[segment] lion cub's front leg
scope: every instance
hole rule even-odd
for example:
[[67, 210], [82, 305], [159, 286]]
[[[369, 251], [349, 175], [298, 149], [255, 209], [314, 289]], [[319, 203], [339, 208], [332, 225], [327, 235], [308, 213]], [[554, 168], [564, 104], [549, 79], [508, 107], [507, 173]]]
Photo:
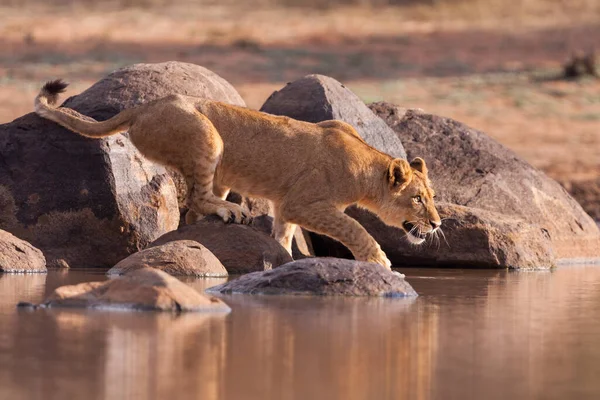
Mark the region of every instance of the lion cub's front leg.
[[296, 227], [296, 225], [285, 221], [279, 216], [275, 215], [273, 226], [273, 230], [272, 237], [283, 246], [292, 257], [292, 246], [293, 238]]
[[282, 214], [285, 219], [293, 222], [311, 231], [329, 236], [339, 241], [349, 248], [356, 260], [372, 262], [382, 265], [391, 270], [391, 263], [374, 238], [355, 220], [337, 209], [333, 205], [327, 204], [314, 204], [309, 207], [303, 208], [295, 208], [296, 212], [292, 209], [282, 210]]

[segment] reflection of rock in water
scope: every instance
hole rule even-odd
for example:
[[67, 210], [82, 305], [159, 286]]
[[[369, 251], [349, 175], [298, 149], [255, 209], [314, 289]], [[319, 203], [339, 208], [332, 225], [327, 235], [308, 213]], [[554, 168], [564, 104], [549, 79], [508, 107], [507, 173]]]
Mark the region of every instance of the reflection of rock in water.
[[[0, 373], [0, 383], [3, 390], [8, 388], [21, 394], [10, 398], [32, 397], [31, 393], [39, 394], [37, 398], [51, 399], [82, 398], [84, 393], [87, 398], [110, 399], [159, 399], [168, 398], [174, 393], [185, 393], [205, 399], [217, 398], [219, 381], [224, 379], [224, 316], [220, 314], [186, 314], [118, 312], [45, 309], [30, 313], [21, 312], [20, 326], [24, 326], [14, 337], [14, 347], [7, 354], [5, 362], [12, 366], [10, 375], [5, 383]], [[32, 348], [41, 352], [27, 358], [20, 355], [31, 354]]]
[[111, 316], [106, 339], [107, 344], [104, 371], [106, 399], [124, 398], [129, 399], [167, 399], [175, 393], [187, 394], [194, 398], [217, 399], [219, 392], [219, 377], [224, 375], [224, 355], [223, 350], [225, 346], [224, 316], [210, 315], [187, 314], [176, 317], [164, 315], [137, 316], [134, 320], [126, 315]]
[[436, 334], [436, 321], [428, 316], [419, 317], [414, 299], [386, 299], [271, 297], [234, 295], [222, 297], [233, 309], [230, 327], [227, 331], [227, 366], [232, 384], [225, 386], [225, 398], [262, 398], [267, 392], [273, 399], [296, 398], [300, 399], [321, 398], [361, 399], [412, 398], [428, 395], [432, 345]]
[[30, 299], [37, 300], [43, 300], [44, 289], [47, 277], [47, 275], [39, 273], [31, 274], [6, 274], [0, 273], [0, 311], [7, 310], [12, 310], [19, 301], [25, 300], [30, 301]]
[[[281, 297], [275, 296], [221, 296], [234, 310], [228, 315], [187, 314], [177, 318], [174, 314], [56, 310], [0, 310], [0, 388], [3, 399], [36, 398], [50, 399], [81, 398], [115, 399], [119, 398], [286, 399], [341, 398], [345, 399], [556, 398], [593, 398], [600, 389], [596, 374], [600, 350], [596, 344], [600, 325], [599, 293], [600, 267], [560, 268], [552, 273], [513, 273], [490, 271], [409, 270], [414, 276], [408, 279], [423, 296], [414, 299]], [[40, 276], [0, 276], [0, 299], [41, 301], [41, 288], [31, 280]]]
[[317, 298], [297, 297], [290, 298], [234, 295], [221, 297], [234, 309], [230, 315], [190, 314], [179, 316], [161, 313], [111, 312], [49, 309], [33, 312], [19, 311], [19, 323], [12, 338], [11, 348], [1, 357], [4, 364], [14, 366], [9, 376], [0, 374], [0, 387], [16, 391], [24, 398], [33, 393], [44, 399], [78, 398], [85, 392], [91, 398], [110, 399], [127, 398], [278, 399], [294, 398], [303, 399], [319, 397], [352, 399], [375, 398], [423, 398], [428, 396], [431, 384], [430, 380], [437, 340], [437, 314], [423, 311], [416, 299]]

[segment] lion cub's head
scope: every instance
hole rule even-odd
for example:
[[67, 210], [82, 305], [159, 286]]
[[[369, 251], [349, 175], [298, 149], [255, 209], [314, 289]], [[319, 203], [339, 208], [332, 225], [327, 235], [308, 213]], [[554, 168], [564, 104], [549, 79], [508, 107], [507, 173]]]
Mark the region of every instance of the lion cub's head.
[[387, 224], [401, 228], [406, 232], [408, 241], [413, 244], [423, 244], [428, 234], [435, 234], [441, 225], [441, 220], [435, 207], [434, 200], [435, 194], [429, 181], [427, 168], [424, 159], [416, 158], [409, 163], [404, 159], [395, 159], [391, 161], [388, 170], [384, 197], [380, 207], [379, 213]]

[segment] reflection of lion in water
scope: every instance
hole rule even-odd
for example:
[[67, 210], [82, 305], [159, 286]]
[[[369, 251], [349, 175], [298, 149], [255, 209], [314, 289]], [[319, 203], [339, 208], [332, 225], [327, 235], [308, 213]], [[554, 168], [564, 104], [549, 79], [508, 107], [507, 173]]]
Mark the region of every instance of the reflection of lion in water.
[[75, 111], [52, 107], [67, 84], [59, 80], [47, 83], [35, 100], [36, 113], [86, 137], [99, 138], [126, 131], [133, 144], [148, 159], [177, 170], [185, 177], [189, 190], [187, 202], [190, 209], [185, 221], [194, 222], [196, 214], [217, 214], [226, 222], [249, 223], [249, 212], [238, 205], [224, 200], [230, 188], [245, 195], [266, 198], [272, 202], [275, 215], [274, 236], [289, 252], [296, 223], [309, 230], [337, 239], [349, 248], [357, 260], [376, 262], [389, 268], [390, 263], [378, 244], [359, 223], [342, 212], [346, 207], [355, 203], [378, 214], [386, 223], [403, 228], [412, 243], [419, 244], [442, 224], [435, 207], [424, 160], [417, 158], [410, 163], [402, 159], [395, 159], [369, 146], [350, 125], [340, 121], [330, 121], [314, 124], [259, 112], [223, 103], [181, 95], [173, 95], [126, 110], [106, 121], [91, 122], [77, 116]]

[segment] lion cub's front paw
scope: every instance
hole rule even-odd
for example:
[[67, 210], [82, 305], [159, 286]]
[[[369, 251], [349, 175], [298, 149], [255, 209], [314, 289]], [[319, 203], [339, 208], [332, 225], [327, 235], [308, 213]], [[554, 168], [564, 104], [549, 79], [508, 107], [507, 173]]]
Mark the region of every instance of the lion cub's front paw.
[[249, 211], [237, 204], [232, 203], [227, 205], [227, 207], [221, 207], [217, 210], [217, 214], [222, 218], [225, 223], [233, 223], [249, 225], [253, 221]]
[[368, 258], [367, 261], [379, 264], [383, 266], [388, 269], [391, 269], [391, 263], [383, 251], [380, 251]]

